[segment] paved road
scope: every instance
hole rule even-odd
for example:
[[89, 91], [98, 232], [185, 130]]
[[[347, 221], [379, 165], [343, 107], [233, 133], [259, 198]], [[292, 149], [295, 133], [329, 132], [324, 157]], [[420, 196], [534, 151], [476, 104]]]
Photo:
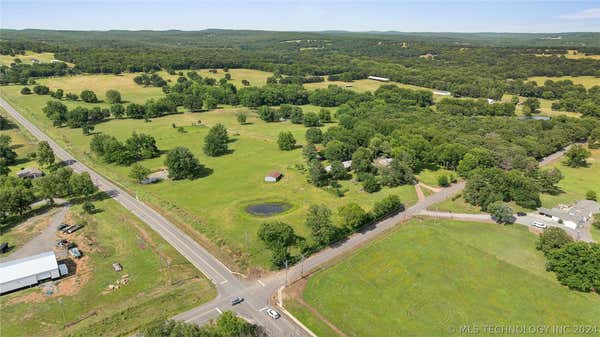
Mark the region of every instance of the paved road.
[[[202, 324], [218, 316], [222, 311], [232, 310], [242, 317], [261, 326], [272, 336], [315, 336], [290, 315], [284, 314], [278, 321], [270, 318], [263, 312], [279, 288], [300, 278], [308, 272], [324, 267], [329, 262], [367, 243], [382, 233], [426, 210], [430, 206], [451, 197], [465, 187], [464, 181], [457, 183], [425, 198], [403, 212], [372, 225], [344, 240], [310, 257], [286, 271], [278, 272], [263, 279], [250, 281], [240, 280], [224, 265], [201, 246], [158, 213], [85, 165], [79, 162], [40, 130], [21, 115], [0, 97], [0, 105], [12, 116], [38, 139], [48, 141], [57, 156], [68, 163], [77, 172], [88, 171], [96, 185], [149, 225], [214, 283], [219, 294], [214, 300], [174, 317], [175, 319]], [[233, 296], [243, 297], [245, 302], [232, 307], [228, 299]]]
[[[590, 224], [582, 228], [574, 230], [556, 222], [549, 218], [533, 212], [523, 216], [515, 216], [515, 223], [517, 223], [529, 227], [538, 228], [532, 225], [535, 220], [543, 223], [550, 227], [556, 227], [564, 230], [575, 240], [589, 242], [594, 242], [590, 232]], [[476, 221], [495, 222], [488, 213], [473, 214], [462, 213], [442, 212], [425, 210], [418, 213], [421, 215], [433, 217], [469, 221]]]
[[[37, 127], [26, 119], [7, 102], [0, 97], [0, 105], [20, 124], [39, 140], [48, 142], [57, 157], [64, 161], [76, 172], [88, 172], [96, 185], [147, 224], [160, 235], [180, 253], [213, 282], [219, 294], [213, 302], [223, 304], [230, 296], [239, 295], [249, 298], [246, 302], [233, 308], [222, 304], [223, 310], [233, 310], [243, 317], [262, 326], [274, 336], [307, 336], [294, 322], [285, 316], [275, 322], [262, 312], [270, 295], [266, 297], [260, 292], [261, 296], [243, 295], [249, 290], [248, 285], [239, 280], [227, 267], [196, 242], [157, 212], [87, 166], [77, 160]], [[206, 315], [214, 318], [218, 313], [217, 306], [212, 310], [215, 315]]]

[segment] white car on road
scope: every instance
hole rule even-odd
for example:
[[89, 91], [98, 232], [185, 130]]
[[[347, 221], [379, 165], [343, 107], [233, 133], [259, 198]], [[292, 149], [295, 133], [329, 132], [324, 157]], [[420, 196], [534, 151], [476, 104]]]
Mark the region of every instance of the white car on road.
[[276, 311], [270, 308], [269, 307], [266, 311], [268, 315], [274, 319], [276, 319], [280, 318], [280, 314]]
[[547, 228], [547, 225], [544, 223], [537, 221], [533, 221], [532, 224], [533, 226], [538, 228], [545, 229]]

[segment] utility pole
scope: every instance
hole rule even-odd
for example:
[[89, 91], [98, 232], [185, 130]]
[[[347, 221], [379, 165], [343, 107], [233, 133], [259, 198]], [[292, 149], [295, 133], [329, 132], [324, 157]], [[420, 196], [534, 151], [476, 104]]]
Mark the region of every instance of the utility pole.
[[63, 319], [63, 330], [66, 326], [66, 321], [64, 309], [64, 303], [62, 299], [63, 298], [58, 298], [57, 301], [60, 304], [61, 308], [62, 315]]
[[303, 278], [303, 265], [305, 257], [304, 253], [301, 253], [301, 278]]
[[285, 284], [287, 287], [288, 283], [288, 261], [286, 258], [285, 263], [285, 267], [286, 271], [285, 276]]

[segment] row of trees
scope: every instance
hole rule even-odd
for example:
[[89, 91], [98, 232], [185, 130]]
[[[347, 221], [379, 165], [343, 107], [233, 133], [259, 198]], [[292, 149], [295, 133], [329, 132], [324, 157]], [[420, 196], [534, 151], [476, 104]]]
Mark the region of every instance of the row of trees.
[[398, 197], [390, 194], [374, 204], [373, 209], [369, 212], [364, 211], [357, 203], [350, 203], [338, 208], [335, 217], [331, 210], [324, 205], [310, 205], [304, 224], [310, 229], [310, 235], [308, 239], [298, 236], [290, 225], [282, 222], [263, 223], [258, 232], [258, 236], [268, 249], [272, 252], [271, 261], [274, 268], [282, 268], [299, 260], [299, 256], [291, 256], [290, 249], [297, 246], [302, 255], [308, 255], [359, 230], [373, 221], [404, 210], [404, 206]]
[[175, 321], [171, 320], [155, 322], [141, 330], [141, 334], [145, 337], [165, 337], [169, 336], [186, 337], [263, 337], [268, 336], [258, 326], [253, 325], [238, 317], [232, 311], [226, 311], [219, 316], [213, 323], [201, 327], [195, 324]]

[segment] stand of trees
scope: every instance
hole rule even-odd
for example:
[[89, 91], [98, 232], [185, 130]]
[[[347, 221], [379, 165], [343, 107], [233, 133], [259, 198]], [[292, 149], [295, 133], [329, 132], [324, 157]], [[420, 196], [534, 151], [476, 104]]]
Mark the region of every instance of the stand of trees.
[[546, 266], [547, 270], [554, 272], [559, 282], [564, 285], [572, 289], [584, 292], [594, 291], [600, 294], [600, 245], [596, 243], [575, 242], [563, 229], [552, 227], [545, 230], [538, 239], [537, 248], [543, 252], [547, 260]]
[[125, 166], [141, 160], [153, 158], [160, 155], [160, 150], [157, 148], [155, 139], [151, 136], [144, 134], [138, 134], [134, 132], [131, 137], [127, 139], [124, 143], [112, 136], [101, 134], [94, 135], [90, 141], [90, 150], [104, 161], [108, 163], [114, 163]]
[[232, 311], [226, 311], [219, 316], [213, 323], [201, 327], [195, 324], [173, 321], [174, 320], [161, 321], [150, 324], [145, 328], [141, 330], [144, 337], [166, 337], [170, 336], [185, 337], [266, 337], [267, 335], [262, 331], [260, 327], [253, 325], [238, 317]]

